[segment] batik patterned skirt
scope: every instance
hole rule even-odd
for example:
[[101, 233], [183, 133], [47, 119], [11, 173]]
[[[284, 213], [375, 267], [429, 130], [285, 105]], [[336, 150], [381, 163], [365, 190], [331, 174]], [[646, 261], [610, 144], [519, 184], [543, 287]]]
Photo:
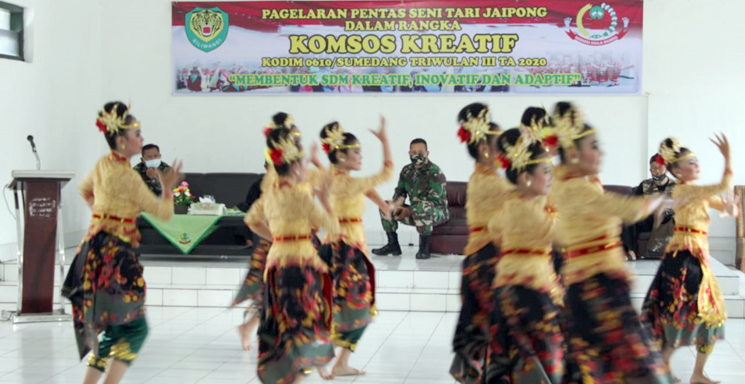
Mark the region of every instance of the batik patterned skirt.
[[[81, 245], [62, 286], [62, 295], [70, 300], [72, 304], [74, 328], [80, 359], [93, 350], [93, 357], [104, 358], [109, 356], [99, 356], [100, 351], [98, 335], [105, 331], [136, 342], [118, 346], [117, 351], [122, 352], [121, 359], [113, 353], [113, 357], [126, 362], [131, 362], [137, 354], [147, 332], [147, 326], [127, 327], [121, 326], [137, 321], [139, 325], [145, 317], [145, 298], [146, 288], [143, 276], [143, 268], [139, 262], [139, 255], [130, 244], [111, 234], [104, 232], [99, 232]], [[139, 335], [128, 334], [121, 329], [129, 329]], [[119, 340], [109, 340], [108, 344], [117, 345]]]
[[601, 273], [583, 281], [570, 285], [567, 290], [566, 303], [562, 314], [565, 325], [568, 350], [565, 383], [627, 383], [631, 384], [670, 383], [672, 379], [662, 361], [658, 345], [653, 340], [647, 327], [643, 325], [640, 318], [632, 306], [630, 298], [630, 287], [626, 276], [615, 276]]
[[332, 275], [334, 287], [333, 300], [333, 334], [334, 342], [339, 346], [354, 351], [365, 329], [376, 313], [374, 306], [375, 300], [375, 270], [373, 266], [361, 250], [342, 242], [331, 243], [332, 251]]
[[258, 375], [262, 383], [284, 384], [293, 382], [298, 374], [314, 367], [324, 366], [334, 358], [333, 344], [330, 337], [331, 309], [330, 305], [332, 286], [328, 275], [310, 267], [289, 265], [281, 268], [273, 268], [267, 271], [264, 306], [258, 332], [259, 344]]
[[564, 373], [565, 342], [560, 323], [560, 307], [554, 302], [549, 294], [525, 287], [515, 285], [498, 288], [495, 292], [496, 303], [491, 320], [499, 325], [492, 328], [498, 332], [492, 335], [492, 343], [506, 350], [504, 354], [492, 356], [489, 366], [489, 372], [492, 379], [488, 383], [539, 384], [560, 384]]
[[[660, 267], [647, 294], [642, 311], [645, 320], [651, 325], [653, 335], [665, 347], [677, 348], [681, 346], [696, 345], [698, 352], [707, 354], [712, 351], [716, 341], [724, 338], [724, 326], [723, 321], [726, 316], [722, 315], [721, 320], [714, 323], [703, 321], [700, 312], [701, 299], [706, 301], [702, 304], [710, 308], [718, 301], [712, 298], [721, 292], [715, 279], [708, 273], [704, 273], [700, 260], [688, 251], [679, 251], [675, 253], [666, 253], [663, 257]], [[700, 295], [702, 283], [705, 279], [709, 280], [708, 293], [709, 297]], [[719, 308], [720, 312], [725, 309]]]
[[494, 281], [499, 254], [497, 248], [490, 244], [473, 254], [466, 257], [463, 263], [461, 286], [461, 299], [462, 305], [453, 341], [453, 349], [456, 354], [449, 372], [459, 383], [483, 383], [489, 375], [488, 368], [488, 361], [491, 354], [500, 354], [504, 352], [495, 344], [496, 351], [490, 348], [490, 315], [494, 308], [493, 292], [492, 285]]
[[248, 300], [252, 301], [246, 312], [251, 314], [255, 313], [257, 314], [261, 313], [264, 297], [264, 274], [266, 263], [266, 259], [271, 245], [270, 241], [258, 238], [251, 257], [250, 268], [243, 283], [232, 304], [234, 306]]

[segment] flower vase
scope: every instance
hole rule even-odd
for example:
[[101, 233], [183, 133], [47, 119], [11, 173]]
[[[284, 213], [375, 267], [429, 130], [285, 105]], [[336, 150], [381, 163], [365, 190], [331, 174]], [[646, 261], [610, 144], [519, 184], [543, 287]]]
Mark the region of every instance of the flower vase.
[[179, 204], [174, 206], [174, 213], [177, 214], [187, 214], [189, 206], [187, 205]]

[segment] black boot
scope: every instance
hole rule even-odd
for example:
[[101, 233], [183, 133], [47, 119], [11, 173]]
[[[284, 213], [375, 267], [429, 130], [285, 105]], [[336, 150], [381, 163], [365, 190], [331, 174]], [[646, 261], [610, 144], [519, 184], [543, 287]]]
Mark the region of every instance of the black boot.
[[416, 259], [429, 259], [430, 257], [430, 250], [429, 252], [430, 244], [430, 236], [428, 235], [420, 235], [419, 248], [419, 250], [416, 255]]
[[380, 248], [374, 249], [372, 251], [373, 254], [381, 256], [390, 255], [396, 256], [400, 256], [402, 253], [398, 240], [397, 232], [386, 233], [388, 239], [388, 243], [384, 246]]

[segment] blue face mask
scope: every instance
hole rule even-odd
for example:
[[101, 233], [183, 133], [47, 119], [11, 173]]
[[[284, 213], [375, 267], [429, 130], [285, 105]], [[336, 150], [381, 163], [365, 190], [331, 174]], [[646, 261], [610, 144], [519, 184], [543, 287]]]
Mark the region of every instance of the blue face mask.
[[151, 168], [158, 168], [161, 164], [161, 159], [154, 159], [150, 160], [146, 160], [145, 163], [146, 167]]

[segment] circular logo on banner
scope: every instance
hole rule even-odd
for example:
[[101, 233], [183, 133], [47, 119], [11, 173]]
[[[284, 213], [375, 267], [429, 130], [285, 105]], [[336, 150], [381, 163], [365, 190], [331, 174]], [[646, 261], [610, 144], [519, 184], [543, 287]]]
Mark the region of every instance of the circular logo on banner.
[[[609, 4], [603, 3], [600, 6], [596, 5], [588, 4], [581, 8], [576, 17], [576, 33], [571, 27], [572, 18], [565, 18], [565, 25], [568, 36], [574, 40], [587, 45], [598, 46], [609, 44], [623, 38], [628, 31], [629, 18], [622, 18], [623, 26], [619, 31], [618, 16], [614, 9]], [[604, 29], [587, 29], [585, 26], [586, 21], [584, 20], [587, 15], [594, 25], [603, 24]]]
[[192, 45], [205, 52], [209, 52], [217, 48], [225, 42], [228, 33], [229, 23], [229, 15], [216, 7], [211, 9], [196, 8], [185, 15], [185, 29], [187, 37]]

